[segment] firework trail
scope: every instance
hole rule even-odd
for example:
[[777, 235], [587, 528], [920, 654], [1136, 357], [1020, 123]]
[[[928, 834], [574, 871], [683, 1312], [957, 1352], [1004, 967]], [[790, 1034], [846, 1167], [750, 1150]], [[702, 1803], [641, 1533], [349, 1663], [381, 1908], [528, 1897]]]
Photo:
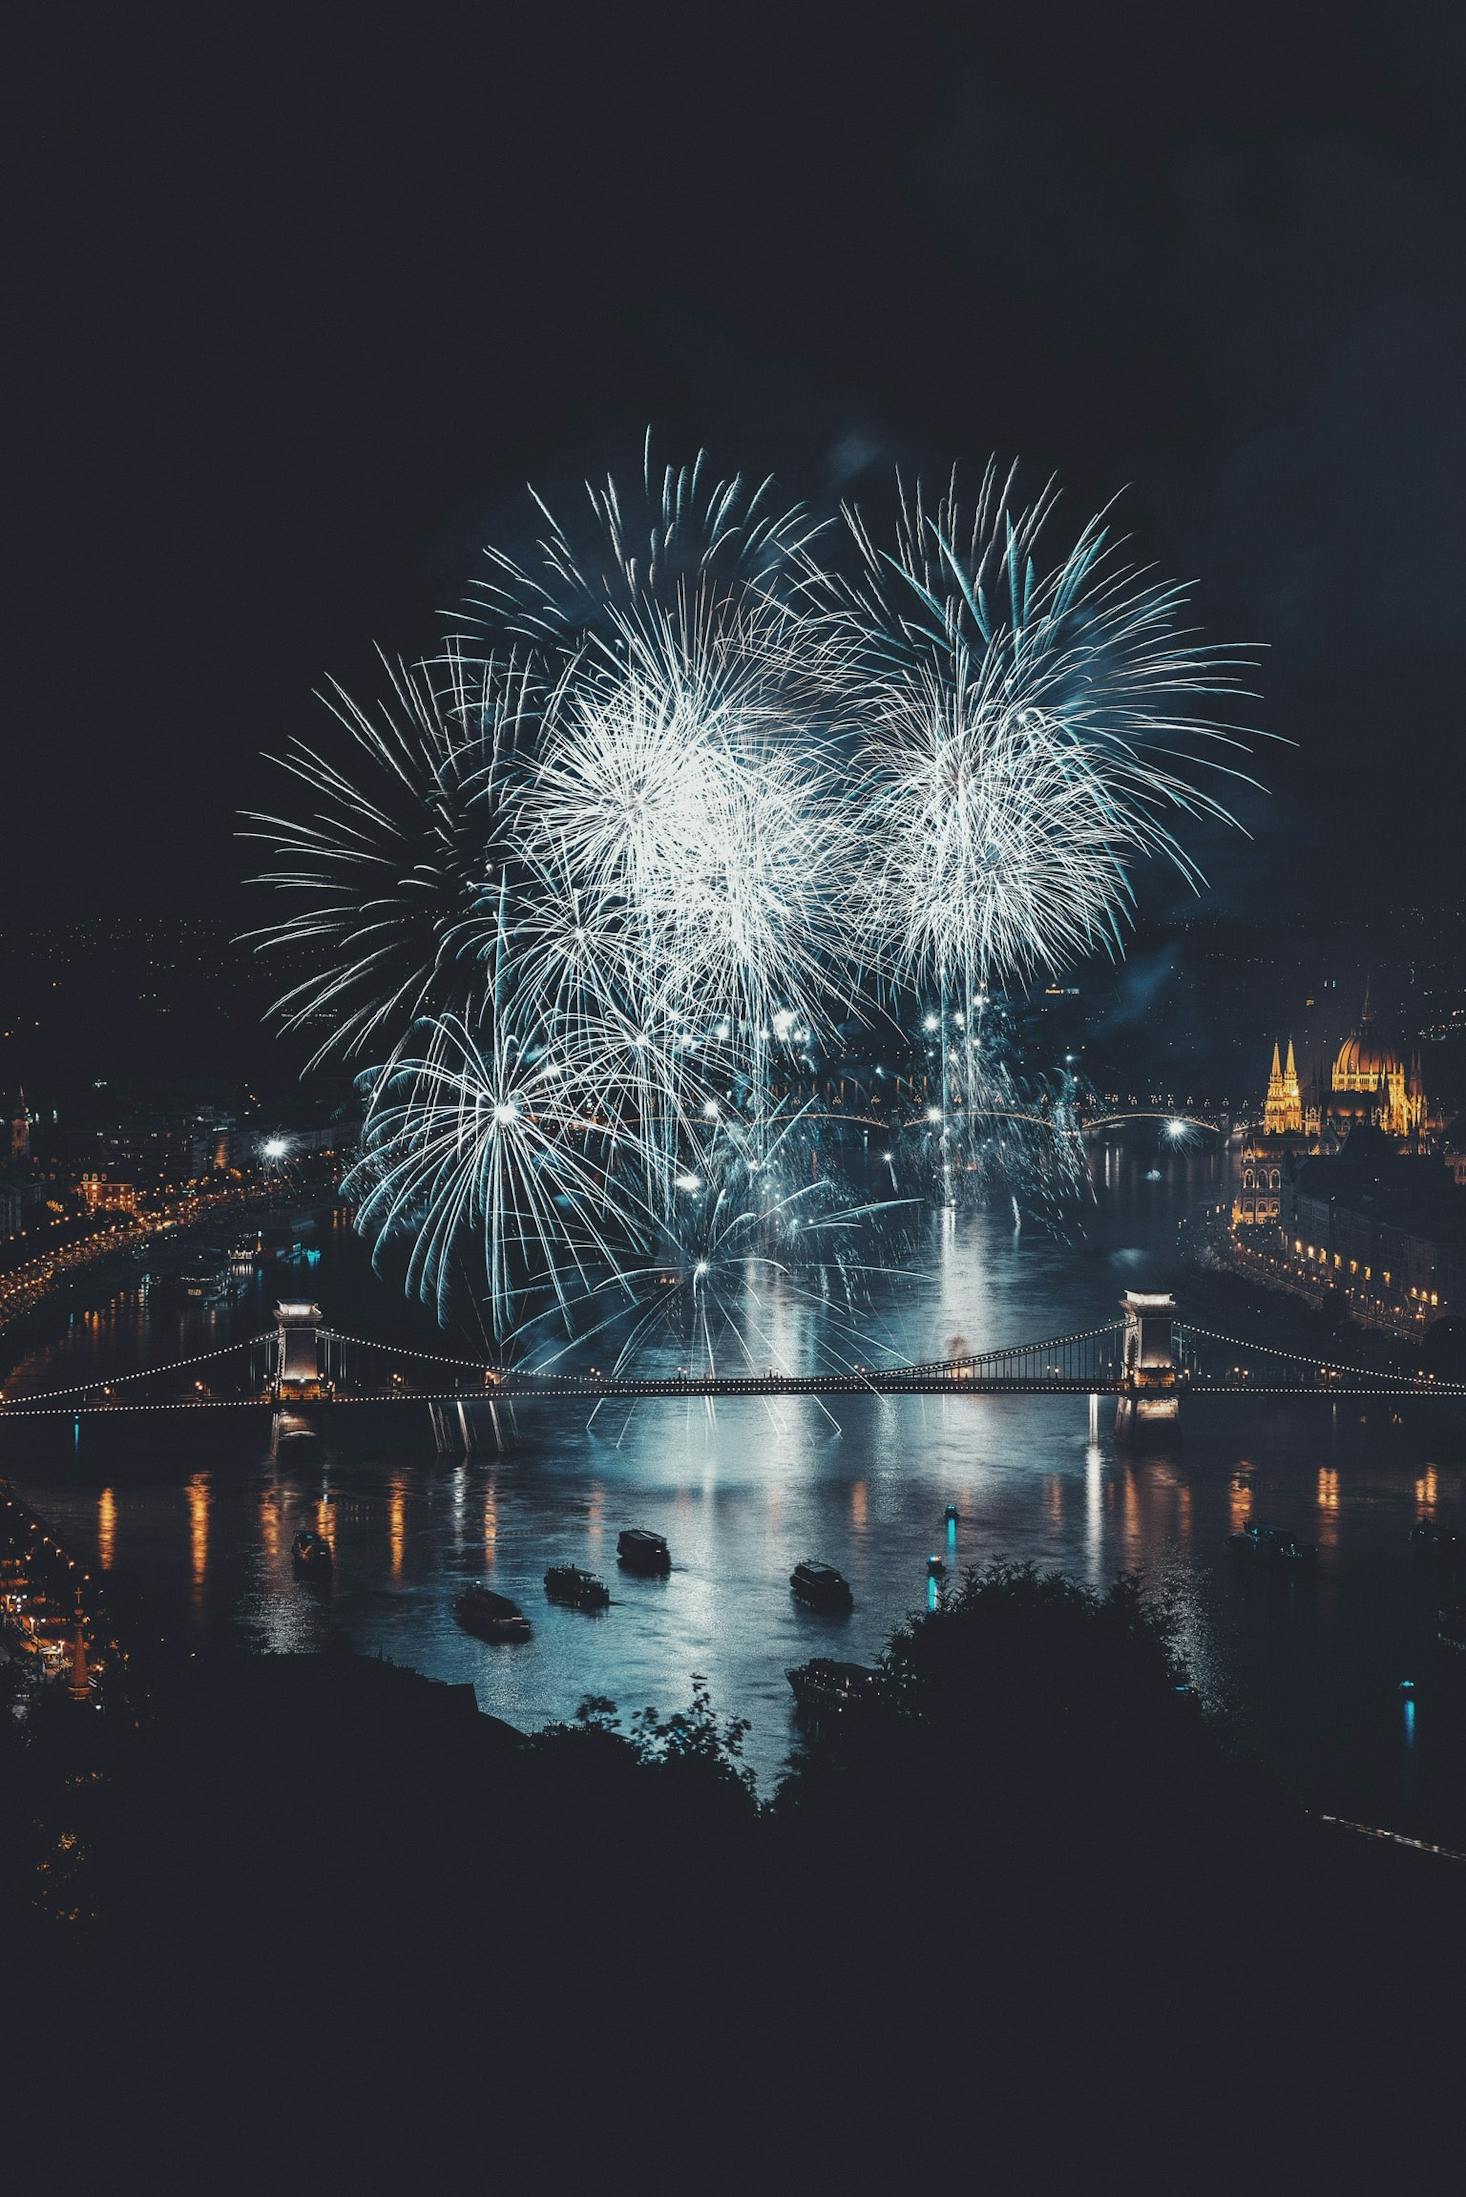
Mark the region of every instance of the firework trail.
[[1093, 1194], [1082, 1117], [1093, 1096], [1068, 1067], [1052, 1076], [1024, 1074], [1011, 1011], [1003, 999], [984, 999], [972, 1020], [959, 1009], [926, 1034], [928, 1063], [935, 1054], [943, 1106], [926, 1108], [923, 1156], [929, 1181], [952, 1175], [965, 1204], [1003, 1197], [1040, 1219], [1050, 1232], [1063, 1233]]
[[[678, 1177], [675, 1211], [656, 1221], [641, 1259], [626, 1259], [575, 1307], [574, 1340], [578, 1348], [601, 1336], [613, 1342], [615, 1372], [675, 1356], [697, 1373], [802, 1369], [806, 1348], [835, 1371], [848, 1371], [854, 1357], [871, 1354], [872, 1285], [884, 1275], [909, 1275], [909, 1220], [921, 1201], [897, 1197], [869, 1198], [845, 1183], [821, 1143], [813, 1101], [786, 1109], [756, 1137], [736, 1119], [705, 1128]], [[568, 1347], [545, 1315], [525, 1333], [529, 1364], [546, 1371]], [[797, 1331], [800, 1359], [791, 1355], [791, 1323]]]

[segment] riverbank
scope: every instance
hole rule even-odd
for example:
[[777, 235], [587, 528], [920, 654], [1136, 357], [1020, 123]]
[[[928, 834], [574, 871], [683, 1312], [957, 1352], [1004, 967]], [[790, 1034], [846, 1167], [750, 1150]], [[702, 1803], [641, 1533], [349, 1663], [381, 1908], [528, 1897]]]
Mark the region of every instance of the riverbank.
[[1231, 1275], [1267, 1297], [1288, 1297], [1318, 1315], [1322, 1332], [1334, 1338], [1346, 1331], [1356, 1343], [1355, 1355], [1400, 1370], [1414, 1370], [1431, 1354], [1433, 1330], [1422, 1311], [1403, 1315], [1359, 1285], [1329, 1275], [1312, 1262], [1289, 1254], [1280, 1241], [1261, 1241], [1275, 1232], [1262, 1227], [1241, 1229], [1209, 1216], [1188, 1235], [1188, 1255], [1194, 1271]]
[[[1200, 2189], [1229, 2150], [1276, 2165], [1299, 2142], [1315, 2175], [1328, 2155], [1334, 2085], [1399, 2119], [1388, 2067], [1406, 2005], [1413, 2050], [1455, 2051], [1460, 2026], [1452, 1968], [1433, 1959], [1461, 1907], [1466, 1868], [1310, 1825], [1179, 1690], [1171, 1640], [1124, 1587], [1095, 1597], [1052, 1578], [995, 1574], [891, 1642], [900, 1713], [810, 1738], [773, 1806], [756, 1806], [743, 1776], [741, 1727], [697, 1695], [684, 1710], [619, 1721], [604, 1702], [568, 1725], [526, 1736], [496, 1728], [458, 1691], [357, 1658], [199, 1659], [178, 1671], [158, 1712], [95, 1772], [61, 1747], [7, 1759], [4, 1790], [24, 1803], [0, 1880], [7, 1907], [6, 2067], [28, 2109], [7, 2142], [42, 2130], [53, 2171], [88, 2129], [113, 2151], [160, 2117], [172, 2150], [216, 2093], [269, 2102], [230, 2143], [230, 2170], [256, 2142], [278, 2181], [327, 2164], [336, 2183], [362, 2178], [375, 2098], [421, 2177], [491, 2141], [501, 2161], [517, 2110], [560, 2113], [555, 2180], [631, 2145], [674, 2148], [677, 2181], [713, 2189], [746, 2182], [751, 2158], [871, 2169], [874, 2144], [894, 2141], [907, 2161], [956, 2140], [1026, 2165], [1011, 2186], [1045, 2187], [1120, 2140], [1128, 2160], [1206, 2151]], [[82, 2014], [90, 2038], [84, 2116], [37, 2110], [65, 2093], [68, 2026]], [[1074, 2112], [1050, 2129], [1055, 2067]], [[1281, 2093], [1256, 2073], [1287, 2066]], [[499, 2102], [485, 2137], [485, 2083]], [[1422, 2127], [1435, 2085], [1409, 2114]]]

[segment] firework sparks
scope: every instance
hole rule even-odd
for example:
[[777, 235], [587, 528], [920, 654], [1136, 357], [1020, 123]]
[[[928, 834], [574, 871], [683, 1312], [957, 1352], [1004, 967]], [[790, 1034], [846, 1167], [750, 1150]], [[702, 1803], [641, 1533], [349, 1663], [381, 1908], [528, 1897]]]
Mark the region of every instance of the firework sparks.
[[676, 1330], [703, 1358], [777, 1356], [763, 1307], [817, 1298], [833, 1335], [891, 1206], [841, 1191], [808, 1103], [828, 1051], [876, 1047], [877, 1005], [899, 1023], [914, 998], [935, 990], [940, 1076], [885, 1166], [932, 1154], [944, 1196], [1022, 1184], [1030, 1207], [1053, 1214], [1088, 1182], [1071, 1086], [1024, 1084], [994, 992], [1099, 948], [1121, 952], [1137, 863], [1160, 855], [1197, 882], [1174, 820], [1227, 816], [1206, 772], [1239, 773], [1240, 733], [1215, 714], [1240, 668], [1184, 628], [1185, 591], [1125, 565], [1101, 515], [1055, 560], [1044, 553], [1054, 493], [1021, 510], [991, 468], [972, 516], [904, 494], [891, 552], [852, 514], [835, 542], [855, 551], [853, 579], [824, 569], [830, 537], [802, 511], [694, 465], [654, 472], [648, 448], [636, 490], [592, 489], [579, 527], [553, 518], [528, 559], [494, 552], [470, 622], [432, 665], [391, 670], [387, 705], [369, 714], [336, 688], [326, 697], [350, 744], [342, 762], [295, 741], [281, 760], [312, 802], [306, 819], [250, 818], [279, 858], [266, 880], [296, 902], [258, 941], [304, 965], [275, 1009], [285, 1025], [321, 1032], [316, 1055], [357, 1061], [369, 1099], [362, 1160], [349, 1186], [379, 1255], [404, 1242], [407, 1282], [447, 1316], [477, 1243], [495, 1335], [536, 1351], [623, 1321], [622, 1359]]
[[480, 976], [495, 939], [503, 812], [527, 709], [528, 672], [516, 665], [467, 667], [455, 653], [444, 660], [445, 680], [435, 684], [430, 667], [385, 664], [391, 696], [370, 713], [334, 684], [322, 698], [350, 741], [348, 763], [334, 762], [298, 738], [277, 761], [308, 792], [311, 813], [291, 819], [250, 811], [247, 836], [272, 843], [279, 865], [257, 878], [296, 904], [291, 914], [251, 935], [258, 949], [310, 966], [279, 998], [273, 1010], [285, 1028], [323, 1031], [311, 1066], [330, 1056], [372, 1060], [394, 1051], [417, 1017], [451, 1009]]
[[1164, 855], [1195, 885], [1200, 873], [1164, 820], [1168, 812], [1233, 821], [1205, 775], [1243, 776], [1232, 759], [1245, 745], [1235, 726], [1210, 714], [1216, 699], [1239, 692], [1240, 660], [1190, 639], [1181, 624], [1187, 592], [1124, 564], [1100, 514], [1056, 562], [1042, 561], [1056, 498], [1051, 486], [1027, 509], [1011, 508], [1012, 480], [989, 468], [971, 517], [965, 520], [954, 489], [929, 513], [919, 487], [903, 495], [893, 551], [881, 550], [858, 512], [845, 514], [863, 569], [854, 586], [824, 588], [854, 676], [856, 801], [866, 810], [863, 916], [871, 948], [903, 984], [933, 979], [969, 1003], [983, 984], [1057, 968], [1098, 945], [1117, 952], [1131, 903], [1130, 869], [1142, 856]]

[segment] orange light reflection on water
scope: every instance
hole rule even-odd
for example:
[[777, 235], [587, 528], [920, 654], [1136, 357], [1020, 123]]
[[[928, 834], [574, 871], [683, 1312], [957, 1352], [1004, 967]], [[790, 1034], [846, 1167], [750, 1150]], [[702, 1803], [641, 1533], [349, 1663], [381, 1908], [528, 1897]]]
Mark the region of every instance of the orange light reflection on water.
[[190, 1541], [193, 1585], [196, 1595], [202, 1592], [206, 1577], [208, 1556], [210, 1494], [207, 1475], [201, 1472], [192, 1476], [187, 1487], [190, 1521]]
[[1422, 1476], [1417, 1478], [1415, 1484], [1415, 1498], [1418, 1508], [1429, 1510], [1436, 1506], [1438, 1499], [1438, 1478], [1435, 1464], [1428, 1464], [1425, 1468]]
[[111, 1488], [104, 1488], [99, 1496], [98, 1517], [98, 1549], [100, 1566], [105, 1570], [111, 1570], [115, 1557], [116, 1524], [117, 1510], [115, 1497]]
[[405, 1552], [405, 1491], [401, 1477], [394, 1477], [389, 1487], [388, 1514], [390, 1568], [394, 1578], [401, 1575]]

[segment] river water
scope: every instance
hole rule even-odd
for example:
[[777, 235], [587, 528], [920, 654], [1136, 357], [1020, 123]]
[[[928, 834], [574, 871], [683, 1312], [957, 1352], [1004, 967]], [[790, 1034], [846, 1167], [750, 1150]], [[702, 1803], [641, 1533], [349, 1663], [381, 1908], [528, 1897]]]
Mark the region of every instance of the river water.
[[[942, 1554], [951, 1573], [1000, 1552], [1100, 1584], [1131, 1568], [1178, 1592], [1194, 1679], [1312, 1806], [1466, 1846], [1466, 1713], [1432, 1640], [1438, 1581], [1410, 1555], [1410, 1526], [1423, 1515], [1466, 1528], [1466, 1421], [1442, 1408], [1305, 1400], [1191, 1399], [1181, 1440], [1167, 1451], [1118, 1449], [1103, 1400], [1095, 1427], [1085, 1398], [838, 1398], [637, 1405], [522, 1406], [497, 1445], [485, 1417], [469, 1455], [439, 1453], [424, 1407], [359, 1407], [334, 1413], [323, 1456], [272, 1459], [264, 1411], [8, 1428], [5, 1468], [75, 1550], [173, 1631], [231, 1629], [267, 1652], [317, 1648], [336, 1630], [356, 1647], [475, 1688], [480, 1707], [523, 1727], [570, 1715], [587, 1694], [672, 1710], [702, 1673], [720, 1710], [749, 1719], [748, 1755], [767, 1791], [795, 1737], [785, 1669], [818, 1652], [866, 1660], [927, 1593], [927, 1557]], [[1197, 1323], [1288, 1346], [1311, 1332], [1298, 1306], [1178, 1269], [1177, 1224], [1220, 1189], [1217, 1155], [1161, 1153], [1145, 1135], [1096, 1152], [1096, 1200], [1080, 1241], [1062, 1244], [1001, 1212], [931, 1215], [911, 1273], [880, 1282], [866, 1317], [870, 1348], [845, 1355], [941, 1356], [959, 1334], [975, 1350], [1062, 1334], [1113, 1320], [1122, 1289], [1172, 1286]], [[372, 1275], [349, 1231], [338, 1227], [309, 1266], [255, 1274], [235, 1302], [210, 1309], [139, 1285], [119, 1290], [30, 1351], [6, 1387], [45, 1387], [210, 1348], [266, 1327], [276, 1294], [312, 1294], [339, 1330], [434, 1345], [432, 1326]], [[1228, 1540], [1247, 1518], [1289, 1526], [1320, 1547], [1317, 1577], [1290, 1581], [1237, 1568]], [[833, 1315], [776, 1290], [754, 1312], [763, 1361], [812, 1364]], [[455, 1593], [477, 1578], [518, 1599], [535, 1623], [530, 1645], [494, 1648], [464, 1635], [452, 1615]], [[790, 1597], [788, 1573], [806, 1555], [832, 1562], [852, 1581], [856, 1610], [845, 1620], [810, 1615]], [[555, 1561], [583, 1564], [613, 1581], [614, 1606], [599, 1619], [547, 1605], [541, 1575]], [[673, 1547], [672, 1576], [644, 1582], [616, 1572], [616, 1534], [631, 1523], [663, 1531]], [[301, 1525], [323, 1526], [336, 1546], [335, 1585], [324, 1594], [294, 1578], [289, 1544]], [[669, 1336], [659, 1364], [689, 1355]]]

